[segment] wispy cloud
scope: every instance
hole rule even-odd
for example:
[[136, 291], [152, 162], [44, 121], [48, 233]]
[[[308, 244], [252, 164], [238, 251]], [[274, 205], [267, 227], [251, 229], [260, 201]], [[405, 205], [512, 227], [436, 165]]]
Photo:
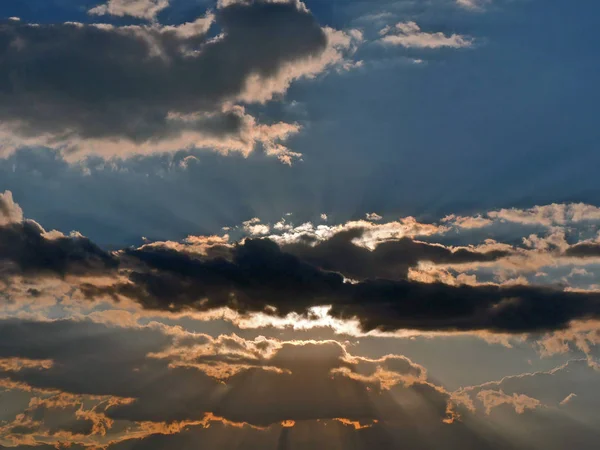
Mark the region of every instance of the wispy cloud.
[[457, 5], [458, 5], [463, 8], [475, 11], [479, 11], [483, 10], [484, 7], [489, 4], [493, 0], [456, 0]]
[[446, 35], [441, 32], [428, 32], [422, 31], [419, 25], [412, 21], [407, 22], [401, 22], [392, 27], [386, 27], [379, 32], [383, 36], [380, 40], [381, 43], [389, 45], [399, 45], [408, 48], [425, 48], [434, 49], [447, 47], [450, 48], [462, 48], [471, 47], [474, 41], [472, 37], [458, 34]]

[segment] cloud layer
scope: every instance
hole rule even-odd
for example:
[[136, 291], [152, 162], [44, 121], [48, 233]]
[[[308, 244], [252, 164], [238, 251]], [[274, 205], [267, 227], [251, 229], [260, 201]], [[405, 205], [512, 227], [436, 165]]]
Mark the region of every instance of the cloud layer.
[[[580, 402], [580, 393], [597, 391], [599, 373], [584, 361], [576, 360], [546, 372], [522, 374], [452, 392], [430, 380], [424, 367], [399, 354], [373, 358], [353, 355], [345, 345], [334, 341], [283, 341], [272, 338], [249, 340], [231, 334], [213, 337], [154, 322], [146, 326], [125, 327], [72, 320], [37, 322], [14, 319], [0, 321], [0, 394], [11, 401], [0, 419], [0, 442], [4, 445], [73, 446], [77, 448], [186, 448], [193, 444], [214, 445], [224, 448], [290, 448], [345, 448], [353, 442], [353, 448], [366, 449], [376, 445], [394, 449], [401, 443], [419, 449], [430, 448], [431, 442], [444, 442], [444, 449], [560, 449], [575, 432], [582, 449], [592, 449], [597, 437], [597, 419], [590, 411], [594, 401]], [[588, 417], [590, 422], [582, 423], [576, 417]]]

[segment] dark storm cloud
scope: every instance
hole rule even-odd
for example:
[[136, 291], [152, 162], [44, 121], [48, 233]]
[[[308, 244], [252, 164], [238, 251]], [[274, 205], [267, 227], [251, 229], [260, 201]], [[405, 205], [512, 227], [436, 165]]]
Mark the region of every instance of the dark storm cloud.
[[[180, 28], [155, 26], [114, 28], [75, 24], [42, 25], [34, 26], [16, 21], [0, 23], [0, 121], [14, 125], [13, 130], [23, 135], [38, 136], [47, 133], [57, 138], [123, 138], [136, 142], [164, 139], [178, 135], [185, 130], [202, 132], [221, 137], [239, 133], [244, 123], [238, 113], [222, 112], [224, 102], [237, 100], [245, 91], [249, 77], [256, 76], [265, 79], [276, 76], [283, 66], [321, 55], [328, 43], [326, 35], [310, 13], [291, 3], [275, 3], [258, 0], [247, 4], [236, 4], [216, 10], [215, 18], [222, 35], [214, 39], [207, 35], [210, 19]], [[269, 96], [274, 92], [256, 92], [248, 94], [251, 100], [261, 100], [263, 95]], [[183, 120], [169, 113], [189, 114], [201, 113], [196, 117]]]
[[106, 287], [83, 285], [82, 290], [90, 298], [100, 295], [125, 296], [136, 300], [146, 308], [177, 311], [189, 308], [205, 311], [226, 306], [242, 313], [260, 312], [283, 315], [293, 312], [307, 313], [312, 306], [333, 305], [330, 314], [345, 319], [358, 318], [364, 330], [393, 330], [404, 329], [437, 330], [488, 330], [513, 333], [530, 332], [566, 328], [571, 320], [600, 317], [600, 294], [567, 292], [549, 287], [516, 285], [503, 287], [494, 285], [455, 286], [439, 283], [427, 284], [404, 280], [369, 279], [358, 283], [347, 283], [341, 274], [324, 271], [284, 251], [275, 243], [267, 239], [248, 240], [233, 247], [231, 259], [202, 259], [167, 248], [146, 248], [125, 251], [128, 257], [141, 262], [129, 275], [129, 282]]
[[352, 244], [353, 239], [360, 238], [365, 231], [358, 228], [341, 232], [326, 240], [313, 246], [302, 243], [289, 244], [282, 247], [284, 251], [295, 255], [307, 262], [324, 270], [339, 272], [349, 278], [361, 280], [369, 278], [406, 279], [408, 274], [408, 269], [415, 266], [421, 261], [428, 261], [438, 264], [456, 264], [472, 262], [486, 262], [493, 261], [509, 255], [509, 252], [496, 250], [485, 252], [478, 252], [463, 248], [454, 251], [444, 246], [415, 241], [409, 238], [405, 238], [381, 243], [372, 251], [366, 248]]
[[[4, 272], [28, 275], [42, 275], [53, 274], [63, 276], [68, 274], [79, 275], [89, 274], [115, 268], [119, 261], [112, 255], [99, 247], [88, 239], [77, 234], [67, 236], [60, 234], [49, 236], [41, 226], [32, 220], [24, 220], [20, 222], [14, 222], [0, 227], [0, 261], [4, 266]], [[33, 290], [30, 294], [35, 297], [37, 291]]]

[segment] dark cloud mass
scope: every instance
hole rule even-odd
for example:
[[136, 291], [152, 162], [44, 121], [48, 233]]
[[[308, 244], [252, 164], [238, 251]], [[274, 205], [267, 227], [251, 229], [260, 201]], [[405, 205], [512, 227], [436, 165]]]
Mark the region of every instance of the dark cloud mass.
[[[217, 38], [208, 34], [211, 17], [203, 18], [194, 29], [189, 23], [181, 27], [141, 26], [120, 27], [73, 24], [63, 24], [34, 26], [11, 20], [0, 25], [0, 120], [11, 125], [14, 131], [26, 136], [40, 136], [48, 133], [58, 140], [70, 138], [122, 138], [139, 143], [176, 137], [184, 131], [195, 131], [218, 137], [239, 134], [244, 124], [240, 112], [222, 112], [225, 102], [234, 102], [243, 97], [250, 77], [265, 79], [276, 77], [283, 66], [321, 55], [326, 48], [327, 37], [312, 15], [295, 4], [257, 1], [244, 4], [235, 4], [215, 10], [215, 21], [221, 34]], [[246, 96], [252, 101], [268, 98], [273, 92], [250, 92]], [[176, 114], [196, 114], [192, 117], [182, 118]]]
[[356, 283], [345, 282], [342, 274], [322, 270], [284, 251], [275, 243], [267, 239], [249, 239], [233, 247], [231, 258], [201, 259], [171, 249], [150, 247], [127, 251], [128, 256], [144, 264], [131, 272], [128, 282], [106, 287], [83, 285], [82, 290], [90, 298], [100, 295], [125, 296], [136, 300], [148, 309], [179, 310], [190, 308], [205, 311], [226, 306], [242, 313], [259, 312], [282, 315], [294, 312], [306, 314], [311, 307], [332, 304], [331, 315], [345, 319], [358, 318], [364, 330], [376, 329], [389, 331], [401, 329], [440, 330], [487, 330], [515, 333], [565, 328], [572, 320], [600, 317], [600, 294], [567, 292], [548, 287], [518, 285], [505, 287], [494, 285], [466, 286], [452, 286], [441, 283], [422, 283], [405, 280], [370, 279]]
[[352, 279], [382, 278], [389, 279], [407, 279], [408, 269], [415, 266], [421, 261], [428, 261], [439, 264], [456, 264], [472, 262], [486, 262], [493, 261], [509, 255], [508, 251], [495, 250], [486, 252], [478, 252], [463, 248], [453, 251], [444, 246], [415, 241], [409, 238], [405, 238], [381, 243], [373, 251], [352, 243], [353, 239], [359, 238], [363, 235], [364, 229], [356, 228], [351, 230], [341, 232], [328, 239], [313, 246], [300, 243], [285, 245], [281, 248], [286, 252], [296, 255], [301, 259], [324, 270], [339, 272]]
[[96, 273], [106, 270], [113, 269], [117, 266], [118, 261], [114, 256], [100, 248], [88, 239], [78, 234], [66, 236], [59, 233], [49, 236], [43, 228], [35, 222], [30, 220], [0, 226], [0, 261], [4, 266], [4, 272], [11, 273], [15, 272], [27, 275], [42, 275], [53, 274], [63, 276], [68, 274], [81, 275]]
[[270, 239], [245, 239], [233, 245], [220, 238], [190, 238], [197, 250], [189, 252], [184, 245], [173, 243], [156, 243], [109, 253], [77, 233], [66, 236], [57, 232], [47, 233], [37, 222], [20, 218], [21, 212], [8, 192], [0, 197], [4, 205], [3, 217], [15, 216], [0, 228], [0, 257], [6, 274], [77, 276], [101, 274], [120, 280], [99, 285], [82, 281], [78, 288], [90, 299], [106, 296], [114, 298], [126, 297], [138, 301], [145, 309], [169, 311], [199, 310], [208, 311], [226, 307], [243, 314], [259, 312], [279, 316], [295, 313], [306, 315], [316, 306], [332, 306], [328, 314], [341, 319], [357, 319], [364, 331], [376, 330], [391, 331], [406, 329], [441, 331], [461, 331], [484, 330], [513, 333], [534, 332], [566, 328], [573, 321], [600, 318], [600, 292], [571, 292], [545, 286], [483, 284], [473, 285], [418, 282], [407, 278], [408, 269], [423, 261], [438, 263], [490, 262], [506, 257], [511, 252], [495, 250], [483, 252], [466, 247], [455, 249], [405, 238], [382, 242], [372, 250], [356, 246], [351, 240], [364, 236], [362, 229], [341, 232], [316, 245], [306, 242], [280, 245]]
[[565, 251], [565, 255], [568, 256], [578, 258], [595, 258], [600, 257], [600, 243], [594, 242], [587, 242], [574, 245], [570, 247]]

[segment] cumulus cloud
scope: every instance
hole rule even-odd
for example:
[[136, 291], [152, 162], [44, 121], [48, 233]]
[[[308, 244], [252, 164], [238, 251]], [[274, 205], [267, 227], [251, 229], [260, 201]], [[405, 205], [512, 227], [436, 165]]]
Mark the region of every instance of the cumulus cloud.
[[[192, 22], [175, 26], [148, 25], [134, 26], [87, 25], [74, 23], [35, 26], [17, 21], [0, 24], [0, 80], [5, 87], [0, 94], [0, 119], [3, 123], [0, 136], [5, 154], [23, 145], [43, 145], [59, 148], [71, 159], [90, 153], [111, 156], [170, 151], [193, 147], [210, 148], [223, 152], [235, 151], [247, 155], [258, 147], [287, 163], [300, 156], [283, 145], [288, 138], [299, 131], [298, 125], [285, 123], [262, 124], [244, 110], [243, 104], [262, 103], [284, 93], [292, 82], [298, 78], [315, 76], [331, 66], [340, 63], [358, 42], [354, 35], [319, 26], [312, 14], [297, 2], [255, 1], [227, 5]], [[222, 32], [216, 38], [207, 34], [214, 21]]]
[[453, 34], [448, 36], [441, 32], [431, 33], [422, 31], [420, 27], [413, 21], [397, 23], [394, 27], [387, 27], [381, 30], [380, 34], [383, 36], [380, 40], [381, 43], [389, 45], [399, 45], [408, 48], [426, 48], [433, 49], [446, 47], [453, 48], [460, 48], [471, 47], [473, 44], [473, 38], [466, 36], [457, 34]]
[[266, 235], [270, 232], [270, 228], [268, 225], [262, 224], [259, 218], [254, 218], [247, 221], [243, 222], [243, 227], [245, 231], [249, 234], [253, 236]]
[[14, 202], [13, 197], [11, 191], [5, 191], [4, 193], [0, 193], [0, 226], [5, 226], [9, 224], [22, 222], [23, 218], [23, 214], [22, 210], [19, 205]]
[[325, 241], [342, 232], [357, 233], [357, 237], [352, 240], [355, 244], [372, 250], [379, 244], [387, 241], [400, 239], [406, 237], [424, 237], [443, 233], [448, 230], [447, 226], [419, 222], [412, 215], [395, 221], [383, 223], [375, 223], [369, 220], [350, 221], [343, 224], [333, 225], [320, 224], [316, 226], [310, 222], [295, 226], [284, 219], [273, 228], [281, 233], [268, 236], [274, 241], [281, 245], [300, 243], [310, 243], [314, 244]]
[[89, 10], [89, 14], [96, 15], [129, 16], [150, 20], [155, 18], [158, 13], [169, 6], [169, 0], [108, 0], [108, 2], [97, 6]]

